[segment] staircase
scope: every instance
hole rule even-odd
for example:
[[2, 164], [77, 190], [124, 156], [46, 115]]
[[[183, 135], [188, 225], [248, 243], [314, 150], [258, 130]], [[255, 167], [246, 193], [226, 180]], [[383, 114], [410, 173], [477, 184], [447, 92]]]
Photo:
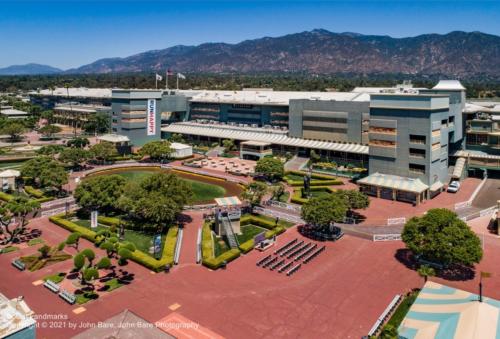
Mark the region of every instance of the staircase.
[[238, 242], [236, 237], [234, 233], [228, 216], [220, 216], [220, 221], [223, 227], [231, 249], [236, 248], [238, 248]]

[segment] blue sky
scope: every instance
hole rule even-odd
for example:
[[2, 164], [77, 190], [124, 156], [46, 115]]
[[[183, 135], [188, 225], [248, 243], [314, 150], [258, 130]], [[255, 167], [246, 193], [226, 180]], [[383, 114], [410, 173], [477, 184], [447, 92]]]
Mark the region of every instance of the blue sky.
[[278, 36], [321, 27], [336, 32], [353, 32], [401, 37], [413, 36], [425, 33], [446, 33], [454, 30], [477, 31], [500, 35], [500, 1], [462, 1], [458, 0], [440, 1], [419, 0], [379, 1], [237, 1], [131, 1], [64, 0], [56, 1], [0, 1], [0, 67], [31, 62], [46, 64], [65, 69], [82, 65], [106, 57], [122, 57], [152, 49], [160, 49], [179, 44], [191, 45], [206, 42], [225, 42], [232, 43], [265, 36]]

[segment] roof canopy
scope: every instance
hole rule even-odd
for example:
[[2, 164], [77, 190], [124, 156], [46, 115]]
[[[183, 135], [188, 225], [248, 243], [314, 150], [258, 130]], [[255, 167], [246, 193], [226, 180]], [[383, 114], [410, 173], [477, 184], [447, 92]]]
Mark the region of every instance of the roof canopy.
[[105, 141], [113, 143], [126, 142], [130, 141], [130, 140], [127, 136], [115, 134], [104, 134], [106, 135], [98, 136], [98, 140]]
[[172, 123], [162, 128], [164, 132], [211, 137], [225, 139], [232, 139], [244, 141], [252, 140], [281, 145], [335, 151], [350, 153], [364, 154], [368, 154], [368, 146], [354, 143], [341, 143], [325, 141], [320, 141], [289, 137], [286, 133], [274, 133], [274, 131], [269, 131], [262, 128], [258, 129], [254, 128], [242, 129], [230, 126], [225, 126], [195, 123], [191, 122]]
[[241, 205], [241, 203], [240, 199], [236, 196], [231, 196], [233, 197], [215, 198], [215, 201], [217, 205], [222, 207], [233, 206]]
[[491, 339], [499, 337], [499, 322], [500, 302], [489, 298], [483, 298], [483, 302], [479, 302], [479, 297], [474, 294], [429, 281], [424, 286], [398, 329], [399, 335], [406, 338], [444, 338]]
[[440, 90], [461, 90], [459, 91], [465, 90], [465, 87], [457, 80], [440, 80], [437, 85], [434, 86], [433, 89]]
[[461, 157], [457, 159], [453, 172], [452, 177], [453, 178], [457, 178], [457, 179], [461, 178], [463, 170], [465, 165], [466, 159], [462, 157]]
[[358, 180], [358, 184], [362, 184], [387, 188], [403, 191], [417, 193], [425, 192], [429, 187], [423, 183], [420, 179], [416, 179], [403, 177], [392, 175], [381, 174], [377, 172], [362, 179]]
[[0, 172], [0, 178], [6, 178], [15, 177], [19, 177], [20, 175], [20, 171], [10, 169], [8, 170], [7, 170]]

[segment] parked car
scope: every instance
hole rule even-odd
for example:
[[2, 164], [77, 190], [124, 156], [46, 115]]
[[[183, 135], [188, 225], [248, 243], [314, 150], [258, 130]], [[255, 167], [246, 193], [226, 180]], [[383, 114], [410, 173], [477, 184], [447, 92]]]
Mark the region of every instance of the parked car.
[[453, 181], [448, 185], [447, 192], [456, 193], [460, 189], [460, 185], [459, 181]]

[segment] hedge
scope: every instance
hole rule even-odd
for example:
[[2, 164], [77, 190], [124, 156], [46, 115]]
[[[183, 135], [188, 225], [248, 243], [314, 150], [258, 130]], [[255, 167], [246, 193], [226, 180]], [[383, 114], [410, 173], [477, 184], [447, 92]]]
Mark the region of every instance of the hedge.
[[4, 192], [0, 192], [0, 200], [7, 202], [8, 202], [13, 199], [13, 196]]
[[57, 225], [62, 227], [72, 232], [76, 232], [80, 233], [82, 237], [92, 242], [95, 242], [96, 232], [92, 231], [85, 227], [76, 224], [64, 218], [65, 213], [49, 217], [49, 220]]
[[245, 215], [240, 218], [240, 225], [242, 226], [246, 225], [251, 224], [265, 228], [269, 230], [269, 229], [273, 229], [276, 227], [276, 223], [263, 218], [257, 215]]
[[36, 198], [40, 198], [44, 197], [44, 193], [40, 190], [33, 188], [35, 187], [29, 186], [25, 186], [24, 189], [28, 194]]
[[[167, 264], [173, 265], [173, 253], [175, 250], [175, 246], [177, 239], [178, 227], [174, 226], [169, 229], [163, 250], [161, 259], [158, 260], [141, 251], [136, 249], [131, 255], [130, 260], [131, 260], [152, 270], [158, 272], [164, 270]], [[49, 218], [50, 221], [72, 232], [79, 232], [82, 236], [84, 238], [92, 242], [95, 242], [96, 233], [82, 226], [80, 226], [68, 220], [64, 219], [64, 214], [60, 214]]]
[[239, 248], [241, 252], [245, 254], [251, 251], [254, 247], [255, 246], [254, 239], [251, 239], [239, 245]]
[[210, 224], [209, 222], [205, 222], [205, 223], [202, 228], [202, 259], [205, 260], [212, 258], [213, 258], [213, 253], [214, 253], [212, 237], [211, 233]]
[[[298, 204], [302, 204], [306, 203], [309, 199], [305, 198], [302, 197], [304, 188], [299, 188], [301, 189], [294, 189], [294, 192], [291, 198], [291, 202], [294, 203]], [[336, 192], [336, 189], [332, 188], [328, 186], [315, 186], [310, 188], [311, 191], [330, 191], [330, 193]]]
[[[343, 181], [339, 180], [339, 179], [332, 176], [321, 174], [316, 173], [312, 173], [310, 177], [314, 180], [311, 180], [311, 186], [315, 186], [338, 185], [342, 185]], [[303, 186], [303, 180], [291, 180], [286, 178], [286, 175], [291, 174], [295, 175], [304, 176], [308, 174], [301, 171], [287, 171], [285, 174], [284, 179], [289, 185], [294, 186]]]
[[228, 251], [227, 251], [215, 258], [204, 259], [202, 263], [203, 263], [203, 265], [209, 268], [214, 270], [220, 268], [223, 264], [224, 262], [228, 263], [233, 260], [239, 257], [241, 252], [237, 249], [232, 249]]
[[98, 223], [109, 226], [119, 226], [121, 221], [121, 219], [115, 217], [99, 216], [98, 217]]
[[273, 237], [281, 234], [284, 232], [285, 232], [286, 228], [282, 226], [278, 226], [272, 230], [267, 231], [265, 234], [266, 239], [269, 239]]

